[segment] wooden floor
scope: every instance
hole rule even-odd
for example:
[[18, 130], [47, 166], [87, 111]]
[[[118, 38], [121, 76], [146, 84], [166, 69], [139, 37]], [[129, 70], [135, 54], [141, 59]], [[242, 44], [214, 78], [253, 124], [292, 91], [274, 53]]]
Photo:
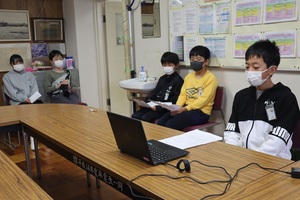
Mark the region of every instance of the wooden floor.
[[[100, 188], [96, 187], [95, 179], [92, 175], [91, 178], [92, 186], [87, 186], [86, 178], [86, 174], [83, 170], [45, 146], [46, 145], [39, 144], [40, 159], [41, 163], [42, 171], [42, 179], [37, 179], [36, 174], [34, 155], [33, 150], [31, 153], [31, 159], [33, 176], [33, 180], [50, 195], [53, 199], [58, 200], [77, 200], [87, 199], [92, 200], [97, 199], [97, 200], [101, 199], [128, 200], [129, 198], [103, 182], [100, 182]], [[2, 151], [15, 163], [26, 173], [26, 166], [23, 142], [23, 137], [21, 137], [21, 145], [12, 151], [7, 146], [3, 144], [3, 134], [1, 134], [0, 150]], [[12, 139], [14, 143], [18, 143], [17, 136], [15, 132]]]

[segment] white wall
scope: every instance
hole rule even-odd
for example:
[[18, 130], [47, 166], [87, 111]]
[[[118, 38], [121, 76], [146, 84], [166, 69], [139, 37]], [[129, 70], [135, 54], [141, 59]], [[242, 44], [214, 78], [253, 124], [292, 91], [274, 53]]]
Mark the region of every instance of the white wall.
[[[97, 83], [100, 76], [97, 63], [97, 49], [95, 45], [96, 41], [94, 21], [94, 0], [63, 0], [66, 28], [67, 50], [69, 54], [74, 56], [76, 61], [76, 66], [79, 66], [82, 99], [90, 105], [97, 107], [102, 103], [99, 97], [99, 87]], [[139, 66], [144, 65], [148, 72], [149, 77], [162, 75], [160, 60], [161, 55], [169, 49], [168, 8], [168, 0], [160, 0], [161, 30], [161, 37], [152, 39], [142, 39], [141, 32], [142, 32], [141, 28], [140, 7], [134, 11], [134, 18], [135, 54], [137, 70], [138, 73]], [[230, 117], [232, 102], [235, 93], [239, 90], [248, 86], [243, 70], [216, 68], [209, 69], [216, 75], [219, 81], [219, 85], [224, 86], [226, 90], [226, 103], [224, 113], [226, 120]], [[300, 84], [299, 72], [279, 71], [273, 77], [274, 83], [279, 81], [291, 88], [300, 103], [300, 91], [298, 87]], [[187, 69], [183, 69], [179, 72], [184, 76], [188, 71]], [[125, 102], [120, 102], [118, 103], [122, 104]]]
[[[63, 0], [63, 8], [65, 23], [66, 47], [68, 55], [73, 55], [75, 62], [75, 67], [79, 68], [82, 101], [86, 102], [91, 106], [103, 108], [106, 102], [102, 97], [106, 92], [103, 85], [99, 84], [99, 79], [106, 75], [99, 69], [103, 67], [103, 65], [99, 60], [105, 60], [99, 52], [103, 49], [97, 51], [97, 42], [100, 47], [106, 47], [103, 45], [99, 44], [104, 36], [104, 32], [101, 33], [97, 32], [97, 27], [102, 25], [94, 18], [98, 15], [96, 7], [96, 2], [101, 2], [98, 0]], [[161, 55], [169, 48], [168, 30], [166, 32], [162, 29], [160, 38], [148, 39], [142, 39], [141, 32], [141, 17], [140, 6], [136, 5], [139, 1], [134, 1], [137, 3], [132, 7], [137, 9], [133, 11], [135, 44], [135, 54], [137, 70], [137, 74], [141, 65], [145, 66], [149, 77], [160, 77], [163, 73], [161, 68], [160, 59]], [[160, 14], [163, 15], [161, 11], [168, 10], [168, 4], [164, 3], [168, 1], [162, 1]], [[161, 22], [162, 27], [168, 27], [168, 20], [164, 17]], [[121, 0], [107, 0], [113, 2], [121, 2]], [[121, 106], [124, 102], [119, 102]], [[105, 24], [108, 26], [111, 24]], [[116, 24], [112, 24], [113, 27]]]
[[66, 49], [68, 55], [73, 55], [75, 62], [75, 67], [79, 68], [80, 79], [81, 97], [82, 101], [86, 103], [90, 106], [96, 107], [100, 107], [100, 92], [98, 80], [99, 75], [98, 68], [99, 65], [98, 60], [99, 55], [97, 49], [96, 43], [97, 39], [95, 24], [95, 0], [63, 0], [63, 8], [65, 23]]
[[[140, 70], [140, 66], [145, 66], [147, 73], [148, 77], [158, 77], [164, 74], [163, 73], [160, 61], [161, 57], [164, 52], [169, 51], [169, 42], [168, 19], [168, 13], [165, 11], [168, 11], [168, 0], [160, 0], [161, 4], [160, 5], [161, 32], [161, 37], [157, 38], [151, 38], [143, 39], [142, 36], [141, 13], [140, 5], [134, 12], [134, 29], [135, 49], [136, 71], [138, 74]], [[135, 7], [136, 5], [132, 6]], [[138, 2], [140, 1], [135, 1]]]

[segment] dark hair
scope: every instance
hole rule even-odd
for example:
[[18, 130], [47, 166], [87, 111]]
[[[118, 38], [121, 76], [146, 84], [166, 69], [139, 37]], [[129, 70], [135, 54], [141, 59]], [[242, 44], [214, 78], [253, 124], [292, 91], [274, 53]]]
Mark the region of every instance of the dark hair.
[[13, 54], [10, 58], [10, 64], [12, 65], [17, 63], [18, 62], [23, 63], [24, 62], [22, 57], [21, 56], [17, 54]]
[[201, 56], [206, 60], [210, 58], [210, 51], [207, 47], [199, 45], [194, 47], [190, 50], [189, 57], [190, 59], [193, 56]]
[[280, 51], [278, 47], [275, 42], [276, 41], [271, 42], [271, 41], [267, 39], [268, 40], [260, 40], [251, 45], [247, 50], [245, 54], [245, 59], [246, 61], [250, 59], [251, 57], [255, 56], [258, 58], [262, 58], [265, 63], [267, 64], [267, 68], [268, 68], [273, 65], [278, 66], [280, 62]]
[[52, 61], [53, 57], [57, 56], [58, 55], [63, 57], [63, 55], [60, 51], [56, 50], [52, 50], [49, 54], [49, 56], [48, 56], [50, 61]]
[[179, 58], [177, 54], [170, 52], [166, 52], [162, 55], [161, 60], [161, 64], [170, 63], [175, 64], [173, 65], [178, 65], [179, 63]]

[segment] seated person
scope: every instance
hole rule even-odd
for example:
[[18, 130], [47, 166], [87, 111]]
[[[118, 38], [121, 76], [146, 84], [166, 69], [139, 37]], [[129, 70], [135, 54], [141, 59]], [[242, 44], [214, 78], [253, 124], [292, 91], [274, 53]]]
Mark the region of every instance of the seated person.
[[[13, 54], [10, 58], [10, 64], [13, 70], [10, 71], [3, 76], [4, 91], [5, 95], [7, 95], [9, 99], [9, 104], [12, 105], [16, 105], [29, 104], [33, 103], [35, 104], [44, 103], [39, 99], [34, 102], [31, 102], [30, 98], [37, 90], [38, 92], [38, 87], [36, 79], [34, 75], [30, 72], [25, 71], [24, 63], [23, 59], [20, 55], [16, 54]], [[31, 136], [30, 139], [30, 145], [32, 150], [34, 150], [34, 140]]]
[[50, 62], [52, 65], [53, 69], [48, 71], [45, 76], [44, 84], [46, 93], [50, 95], [51, 95], [51, 100], [53, 103], [57, 103], [78, 104], [79, 102], [79, 98], [74, 87], [71, 74], [70, 71], [63, 68], [63, 56], [61, 52], [57, 50], [54, 50], [49, 53], [49, 58]]
[[234, 98], [232, 109], [232, 113], [224, 133], [224, 141], [230, 144], [246, 148], [287, 159], [291, 159], [292, 135], [295, 125], [299, 118], [299, 109], [296, 97], [289, 88], [281, 83], [273, 83], [271, 79], [276, 72], [280, 61], [280, 51], [276, 43], [268, 40], [259, 40], [248, 48], [245, 55], [246, 67], [245, 74], [247, 80], [251, 86], [237, 92]]
[[189, 54], [190, 61], [190, 65], [194, 72], [189, 73], [185, 78], [180, 94], [176, 103], [177, 105], [182, 106], [177, 110], [168, 112], [158, 120], [157, 124], [178, 130], [182, 130], [187, 127], [190, 126], [198, 125], [207, 123], [209, 119], [214, 102], [216, 92], [218, 85], [218, 81], [214, 74], [206, 68], [209, 64], [210, 52], [208, 48], [200, 45], [192, 48]]
[[38, 87], [36, 79], [34, 75], [30, 72], [28, 72], [24, 70], [25, 68], [23, 62], [24, 62], [22, 57], [21, 56], [17, 54], [13, 54], [10, 58], [10, 64], [12, 68], [12, 69], [3, 76], [4, 92], [8, 97], [9, 99], [9, 104], [12, 105], [28, 104], [33, 103], [42, 103], [42, 101], [40, 100], [36, 100], [35, 102], [31, 102], [29, 98], [37, 91], [38, 91]]
[[[150, 97], [146, 99], [146, 102], [149, 102], [149, 100], [155, 101], [166, 102], [171, 102], [174, 104], [176, 103], [181, 87], [183, 83], [183, 79], [181, 77], [176, 71], [176, 70], [179, 65], [179, 59], [177, 54], [170, 52], [166, 52], [162, 55], [161, 60], [162, 68], [165, 74], [159, 78], [159, 80], [154, 91]], [[142, 107], [132, 115], [132, 117], [138, 119], [149, 122], [152, 122], [164, 115], [168, 110], [157, 105], [151, 108]]]

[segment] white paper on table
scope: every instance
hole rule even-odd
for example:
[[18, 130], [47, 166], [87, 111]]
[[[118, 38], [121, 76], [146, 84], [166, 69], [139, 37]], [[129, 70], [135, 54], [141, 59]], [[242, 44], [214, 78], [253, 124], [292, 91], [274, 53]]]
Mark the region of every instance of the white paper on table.
[[39, 98], [42, 96], [39, 92], [40, 91], [37, 91], [29, 98], [31, 103], [33, 103]]
[[222, 140], [222, 137], [215, 135], [211, 133], [196, 129], [179, 135], [164, 139], [163, 139], [159, 141], [181, 149], [185, 149], [213, 142]]

